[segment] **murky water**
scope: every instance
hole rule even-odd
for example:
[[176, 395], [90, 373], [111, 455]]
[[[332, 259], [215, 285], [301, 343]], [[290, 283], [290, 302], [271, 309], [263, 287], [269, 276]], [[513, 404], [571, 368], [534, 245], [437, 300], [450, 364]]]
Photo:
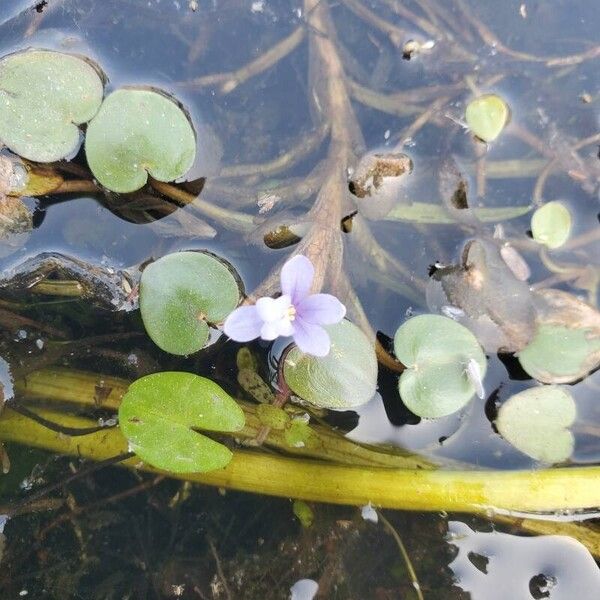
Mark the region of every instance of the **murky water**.
[[[554, 276], [552, 284], [596, 305], [600, 248], [597, 235], [600, 170], [597, 139], [574, 148], [600, 129], [600, 83], [597, 47], [600, 22], [594, 3], [582, 1], [470, 2], [396, 2], [392, 0], [326, 2], [332, 19], [325, 33], [306, 24], [307, 12], [301, 2], [236, 0], [191, 2], [166, 0], [49, 0], [45, 3], [4, 0], [0, 9], [0, 55], [30, 46], [84, 54], [96, 60], [108, 75], [108, 90], [139, 84], [157, 86], [179, 97], [198, 129], [199, 157], [188, 179], [207, 178], [199, 198], [213, 206], [235, 211], [233, 220], [191, 205], [149, 224], [156, 212], [130, 206], [116, 195], [58, 194], [26, 201], [33, 210], [35, 228], [23, 244], [1, 258], [4, 271], [41, 252], [56, 252], [119, 270], [180, 249], [206, 248], [230, 260], [252, 291], [291, 250], [267, 248], [263, 236], [281, 225], [335, 229], [334, 241], [322, 260], [333, 260], [343, 246], [343, 267], [367, 320], [385, 345], [408, 315], [428, 312], [425, 294], [431, 265], [457, 263], [465, 240], [493, 237], [494, 226], [458, 218], [453, 224], [423, 224], [383, 219], [376, 206], [360, 204], [348, 193], [339, 209], [341, 218], [358, 210], [351, 232], [341, 233], [336, 222], [308, 210], [331, 169], [348, 170], [365, 150], [406, 152], [415, 165], [403, 188], [406, 201], [442, 203], [437, 177], [450, 157], [467, 180], [477, 206], [505, 207], [530, 205], [546, 161], [559, 157], [540, 194], [544, 200], [563, 199], [575, 215], [572, 239], [591, 238], [560, 258], [553, 274], [528, 237], [530, 215], [503, 222], [503, 234], [528, 260], [533, 286]], [[355, 509], [314, 504], [315, 525], [305, 530], [293, 516], [291, 501], [187, 486], [108, 467], [67, 482], [72, 473], [90, 468], [87, 462], [9, 444], [12, 470], [0, 480], [2, 503], [8, 513], [26, 497], [58, 481], [58, 488], [6, 522], [0, 594], [3, 598], [285, 598], [296, 579], [317, 579], [322, 598], [417, 598], [403, 557], [386, 528], [363, 521]], [[527, 552], [522, 533], [512, 528], [493, 536], [485, 519], [453, 514], [452, 531], [466, 532], [486, 548], [471, 550], [487, 557], [490, 569], [480, 568], [452, 543], [446, 514], [392, 513], [386, 513], [404, 541], [425, 598], [595, 598], [599, 573], [586, 549], [573, 540], [539, 537]], [[29, 318], [56, 328], [79, 345], [58, 344], [53, 334], [26, 324], [2, 324], [0, 353], [17, 379], [32, 370], [57, 365], [132, 379], [158, 370], [181, 369], [210, 375], [238, 395], [233, 345], [218, 345], [185, 360], [162, 354], [144, 335], [137, 313], [115, 314], [83, 301], [25, 294], [16, 299]], [[327, 419], [354, 440], [400, 446], [431, 457], [498, 469], [537, 467], [536, 463], [510, 446], [492, 428], [496, 406], [532, 382], [510, 359], [490, 353], [484, 399], [476, 399], [459, 413], [433, 421], [419, 420], [399, 402], [396, 374], [381, 368], [378, 396], [354, 413], [331, 414]], [[320, 94], [331, 78], [313, 52], [312, 35], [334, 41], [351, 108], [337, 108], [348, 130], [358, 126], [348, 161], [328, 153], [327, 113]], [[477, 89], [500, 94], [512, 108], [511, 124], [485, 154], [486, 177], [476, 176], [483, 149], [461, 125], [470, 92]], [[597, 463], [600, 458], [599, 372], [569, 387], [577, 405], [575, 464]], [[265, 66], [258, 57], [297, 30], [297, 40]], [[518, 573], [515, 591], [496, 597], [499, 573]], [[563, 264], [589, 266], [596, 278], [560, 277]], [[403, 60], [402, 47], [409, 39], [435, 43]], [[267, 365], [269, 346], [256, 342], [251, 347]], [[272, 162], [285, 155], [281, 168]]]

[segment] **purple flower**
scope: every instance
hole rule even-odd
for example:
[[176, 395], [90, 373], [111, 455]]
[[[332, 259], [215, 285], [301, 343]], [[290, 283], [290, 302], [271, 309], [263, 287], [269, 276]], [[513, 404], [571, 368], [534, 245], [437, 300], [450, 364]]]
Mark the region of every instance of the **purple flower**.
[[285, 263], [281, 272], [281, 285], [282, 295], [277, 298], [265, 297], [258, 299], [255, 305], [239, 307], [228, 316], [223, 327], [225, 334], [235, 341], [244, 342], [260, 337], [265, 340], [273, 340], [281, 336], [285, 337], [292, 336], [296, 344], [303, 352], [321, 357], [328, 355], [330, 348], [330, 340], [327, 331], [321, 326], [340, 322], [345, 316], [346, 308], [338, 299], [329, 294], [309, 294], [314, 276], [314, 267], [308, 258], [299, 254]]

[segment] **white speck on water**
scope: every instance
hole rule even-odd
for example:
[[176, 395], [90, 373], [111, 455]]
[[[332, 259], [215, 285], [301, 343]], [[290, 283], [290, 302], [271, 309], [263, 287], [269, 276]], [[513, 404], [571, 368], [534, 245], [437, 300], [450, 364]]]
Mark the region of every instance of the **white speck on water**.
[[316, 581], [309, 579], [302, 579], [294, 583], [290, 590], [291, 593], [290, 600], [313, 600], [318, 591], [319, 586]]
[[361, 508], [361, 516], [365, 521], [369, 521], [374, 523], [378, 523], [378, 515], [376, 510], [375, 510], [372, 505], [370, 501], [369, 503]]
[[251, 12], [254, 13], [262, 13], [264, 10], [265, 4], [264, 0], [257, 0], [253, 2], [252, 3], [251, 8]]

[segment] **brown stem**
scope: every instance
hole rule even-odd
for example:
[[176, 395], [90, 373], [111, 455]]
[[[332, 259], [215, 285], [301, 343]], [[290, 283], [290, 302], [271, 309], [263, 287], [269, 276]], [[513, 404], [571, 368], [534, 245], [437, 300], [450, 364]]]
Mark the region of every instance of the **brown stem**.
[[293, 51], [302, 41], [305, 35], [305, 30], [304, 26], [299, 26], [289, 35], [264, 52], [259, 56], [242, 67], [233, 72], [221, 73], [207, 75], [184, 82], [179, 83], [179, 87], [190, 88], [198, 88], [212, 86], [219, 86], [220, 93], [227, 94], [231, 92], [241, 84], [255, 76], [267, 70]]

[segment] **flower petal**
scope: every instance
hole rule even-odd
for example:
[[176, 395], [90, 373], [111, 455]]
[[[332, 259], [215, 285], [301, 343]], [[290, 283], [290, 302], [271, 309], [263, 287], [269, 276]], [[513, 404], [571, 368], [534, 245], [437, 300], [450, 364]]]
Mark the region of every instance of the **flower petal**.
[[329, 353], [331, 345], [329, 335], [326, 330], [319, 326], [305, 321], [302, 319], [297, 318], [293, 323], [294, 329], [293, 337], [296, 344], [303, 352], [319, 357], [324, 357]]
[[287, 315], [287, 311], [291, 305], [291, 299], [288, 295], [283, 295], [276, 299], [268, 297], [259, 298], [256, 303], [256, 308], [261, 319], [266, 322], [278, 321]]
[[244, 342], [252, 340], [260, 336], [262, 326], [263, 322], [258, 313], [256, 306], [243, 306], [236, 309], [228, 316], [223, 325], [223, 330], [226, 335], [233, 340], [239, 342]]
[[260, 337], [264, 340], [270, 341], [276, 339], [279, 335], [279, 329], [277, 320], [272, 322], [264, 322], [261, 328], [260, 333]]
[[287, 337], [292, 335], [294, 330], [291, 321], [287, 318], [283, 318], [276, 321], [265, 321], [262, 326], [260, 334], [261, 338], [265, 340], [273, 340], [280, 336]]
[[305, 321], [313, 324], [322, 325], [334, 324], [340, 322], [344, 317], [346, 313], [346, 308], [335, 296], [328, 294], [312, 294], [300, 301], [296, 306], [297, 316]]
[[311, 261], [306, 257], [302, 255], [297, 255], [284, 264], [281, 271], [281, 288], [284, 295], [290, 296], [291, 300], [294, 305], [309, 294], [314, 276], [314, 267]]

